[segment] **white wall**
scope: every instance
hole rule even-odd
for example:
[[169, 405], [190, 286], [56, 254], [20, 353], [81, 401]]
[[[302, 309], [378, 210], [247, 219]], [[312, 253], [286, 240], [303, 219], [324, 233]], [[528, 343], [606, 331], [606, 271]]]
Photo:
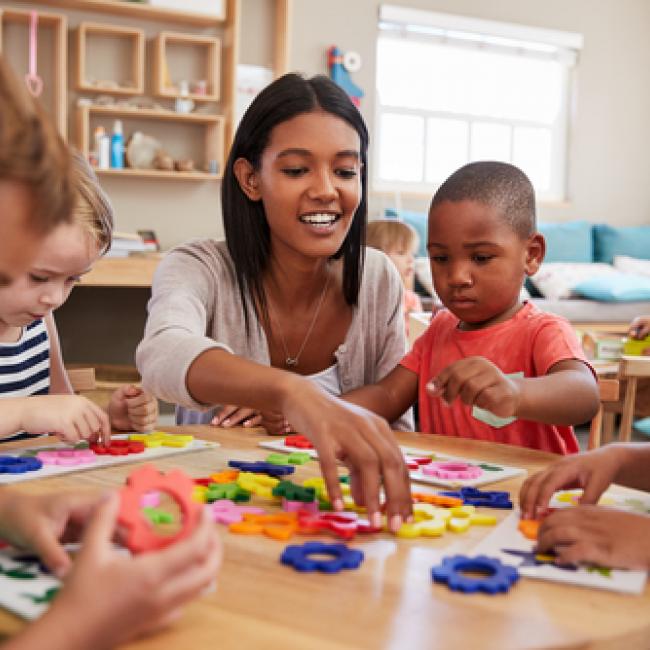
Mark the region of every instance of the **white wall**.
[[[539, 205], [539, 218], [557, 221], [576, 218], [615, 224], [633, 224], [650, 223], [650, 173], [646, 155], [650, 140], [650, 84], [647, 80], [650, 60], [650, 40], [647, 35], [650, 22], [650, 4], [645, 0], [480, 0], [389, 0], [393, 4], [582, 33], [584, 37], [584, 47], [579, 60], [568, 167], [569, 197], [567, 203]], [[294, 28], [291, 41], [293, 69], [309, 74], [326, 73], [325, 51], [333, 43], [343, 50], [353, 49], [361, 54], [365, 65], [352, 77], [366, 92], [361, 106], [372, 136], [374, 124], [375, 49], [379, 0], [297, 0], [294, 4]], [[392, 203], [392, 197], [374, 195], [371, 199], [371, 215]], [[426, 197], [403, 197], [403, 206], [424, 209], [428, 203]]]

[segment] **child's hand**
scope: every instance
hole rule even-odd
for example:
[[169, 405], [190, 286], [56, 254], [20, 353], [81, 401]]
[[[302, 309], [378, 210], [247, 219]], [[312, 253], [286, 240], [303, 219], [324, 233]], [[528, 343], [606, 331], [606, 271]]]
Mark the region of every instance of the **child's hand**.
[[520, 381], [505, 376], [498, 367], [488, 360], [482, 357], [468, 357], [451, 364], [430, 381], [427, 385], [427, 392], [434, 397], [440, 397], [450, 405], [458, 397], [467, 405], [480, 407], [500, 417], [512, 417], [517, 415], [521, 394]]
[[73, 647], [111, 648], [169, 624], [180, 615], [181, 607], [209, 587], [216, 577], [221, 561], [221, 547], [215, 527], [206, 509], [199, 525], [191, 536], [162, 550], [130, 556], [114, 548], [112, 541], [115, 532], [119, 503], [117, 495], [113, 494], [97, 509], [84, 534], [81, 548], [63, 588], [45, 616], [61, 621], [68, 621], [66, 628], [78, 643]]
[[27, 549], [39, 555], [45, 565], [57, 575], [62, 576], [70, 567], [70, 559], [61, 543], [78, 541], [81, 529], [101, 499], [101, 495], [96, 493], [64, 493], [37, 495], [31, 495], [15, 491], [8, 492], [5, 487], [0, 504], [0, 537], [16, 547]]
[[644, 515], [632, 514], [591, 505], [572, 507], [554, 512], [544, 519], [539, 529], [537, 547], [539, 553], [556, 552], [558, 563], [576, 563], [581, 562], [592, 563], [605, 567], [650, 570], [650, 517]]
[[82, 440], [101, 438], [106, 445], [110, 440], [110, 425], [106, 413], [99, 407], [85, 397], [65, 394], [67, 395], [54, 395], [34, 396], [21, 400], [20, 428], [29, 433], [51, 433], [56, 435], [65, 442], [72, 444]]
[[260, 426], [264, 427], [269, 435], [288, 435], [292, 430], [287, 420], [282, 413], [274, 412], [270, 412], [268, 413], [261, 413], [262, 419], [260, 423]]
[[[394, 532], [412, 515], [412, 504], [409, 475], [402, 454], [386, 421], [361, 407], [332, 397], [310, 381], [300, 378], [300, 384], [287, 391], [287, 397], [280, 406], [293, 430], [303, 433], [309, 438], [318, 452], [321, 468], [331, 502], [336, 510], [341, 510], [343, 505], [336, 460], [340, 459], [349, 467], [354, 481], [354, 495], [357, 503], [366, 507], [370, 522], [374, 525], [381, 525], [380, 490], [384, 489], [386, 501], [386, 513], [390, 530]], [[304, 409], [304, 403], [310, 403], [311, 409]]]
[[583, 488], [581, 504], [596, 504], [601, 495], [616, 478], [624, 463], [623, 447], [618, 446], [607, 446], [590, 452], [568, 456], [554, 463], [546, 469], [528, 478], [521, 488], [519, 500], [523, 519], [535, 519], [547, 509], [549, 501], [555, 492], [562, 489]]
[[639, 340], [645, 338], [650, 332], [650, 316], [641, 316], [635, 318], [630, 324], [628, 334], [631, 337]]
[[259, 427], [262, 420], [262, 416], [257, 410], [245, 407], [239, 407], [235, 405], [225, 405], [215, 409], [215, 415], [210, 424], [213, 426], [217, 426], [225, 428], [229, 428], [237, 426], [250, 427]]
[[134, 430], [143, 432], [150, 431], [156, 426], [158, 415], [158, 402], [154, 397], [136, 386], [128, 385], [119, 388], [114, 392], [109, 403], [108, 412], [113, 428], [126, 431]]

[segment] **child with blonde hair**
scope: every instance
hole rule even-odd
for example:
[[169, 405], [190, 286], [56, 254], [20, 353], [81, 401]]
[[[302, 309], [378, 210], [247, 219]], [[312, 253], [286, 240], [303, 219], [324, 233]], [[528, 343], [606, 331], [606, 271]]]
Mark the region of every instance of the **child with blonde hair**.
[[74, 394], [63, 364], [58, 336], [52, 312], [64, 303], [75, 284], [110, 245], [113, 222], [113, 210], [89, 166], [79, 154], [73, 157], [73, 175], [77, 188], [77, 197], [72, 213], [72, 222], [58, 225], [46, 238], [41, 250], [27, 272], [10, 286], [0, 290], [0, 435], [9, 436], [19, 431], [31, 434], [50, 432], [69, 442], [101, 436], [108, 442], [111, 429], [148, 431], [157, 423], [157, 400], [135, 386], [125, 386], [116, 390], [111, 398], [107, 413], [88, 399]]
[[430, 325], [397, 367], [378, 383], [347, 393], [344, 397], [391, 420], [418, 399], [421, 430], [426, 432], [492, 441], [566, 454], [580, 450], [571, 425], [590, 421], [599, 406], [599, 396], [595, 376], [568, 321], [542, 311], [519, 297], [524, 278], [537, 272], [545, 253], [545, 239], [536, 229], [534, 188], [525, 174], [514, 165], [484, 160], [466, 165], [450, 176], [434, 194], [429, 213], [427, 245], [436, 293], [446, 308], [434, 314]]
[[422, 304], [418, 295], [413, 291], [414, 281], [414, 268], [415, 252], [418, 246], [418, 236], [415, 230], [405, 222], [394, 219], [382, 219], [369, 222], [367, 227], [366, 242], [367, 246], [380, 250], [387, 254], [398, 270], [404, 286], [403, 299], [403, 307], [407, 336], [409, 329], [409, 313], [422, 311]]

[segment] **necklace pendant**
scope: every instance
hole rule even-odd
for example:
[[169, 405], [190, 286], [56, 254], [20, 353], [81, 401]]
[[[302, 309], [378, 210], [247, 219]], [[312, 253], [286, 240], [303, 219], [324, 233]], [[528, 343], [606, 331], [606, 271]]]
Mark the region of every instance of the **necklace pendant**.
[[287, 356], [285, 363], [287, 367], [294, 367], [298, 365], [298, 359], [293, 357]]

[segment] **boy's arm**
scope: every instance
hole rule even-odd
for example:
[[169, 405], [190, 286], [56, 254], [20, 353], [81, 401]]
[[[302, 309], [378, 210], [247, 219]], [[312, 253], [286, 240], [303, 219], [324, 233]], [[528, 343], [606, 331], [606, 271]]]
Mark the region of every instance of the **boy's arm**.
[[388, 375], [375, 384], [365, 386], [341, 395], [344, 400], [363, 407], [383, 417], [389, 422], [394, 422], [409, 408], [417, 401], [418, 375], [414, 372], [398, 364]]
[[58, 332], [52, 313], [49, 313], [44, 320], [47, 328], [50, 346], [50, 394], [73, 394], [73, 390], [63, 363]]
[[516, 410], [516, 416], [521, 419], [531, 420], [554, 425], [574, 425], [587, 422], [593, 418], [598, 409], [600, 400], [596, 381], [592, 373], [584, 363], [578, 360], [563, 360], [551, 367], [546, 375], [534, 378], [514, 379], [514, 382], [519, 384], [520, 391], [519, 404]]

